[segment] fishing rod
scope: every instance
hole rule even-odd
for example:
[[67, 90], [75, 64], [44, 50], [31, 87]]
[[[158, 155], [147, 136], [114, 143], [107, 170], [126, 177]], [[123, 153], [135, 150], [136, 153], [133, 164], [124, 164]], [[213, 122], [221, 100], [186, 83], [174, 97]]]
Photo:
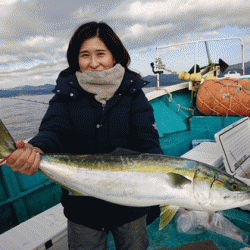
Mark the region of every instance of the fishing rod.
[[50, 105], [48, 103], [36, 101], [28, 100], [20, 98], [12, 97], [8, 97], [6, 98], [12, 99], [23, 100], [24, 101], [36, 103], [47, 105]]

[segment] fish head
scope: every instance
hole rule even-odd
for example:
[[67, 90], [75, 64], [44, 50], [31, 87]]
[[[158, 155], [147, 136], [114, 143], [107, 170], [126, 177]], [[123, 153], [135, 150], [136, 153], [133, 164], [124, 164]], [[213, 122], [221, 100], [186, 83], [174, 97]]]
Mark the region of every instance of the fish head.
[[199, 168], [195, 173], [193, 182], [193, 186], [194, 196], [202, 210], [211, 211], [218, 211], [223, 210], [230, 209], [243, 206], [250, 204], [250, 186], [230, 175], [219, 171], [217, 169], [209, 168]]

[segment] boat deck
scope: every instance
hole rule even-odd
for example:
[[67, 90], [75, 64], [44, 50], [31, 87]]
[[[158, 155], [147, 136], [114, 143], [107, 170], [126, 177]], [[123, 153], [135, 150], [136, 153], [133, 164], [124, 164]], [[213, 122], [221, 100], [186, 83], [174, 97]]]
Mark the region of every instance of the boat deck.
[[[155, 117], [160, 137], [160, 143], [165, 155], [180, 156], [184, 154], [192, 148], [192, 141], [197, 140], [213, 140], [215, 133], [241, 118], [242, 117], [205, 116], [201, 114], [196, 110], [193, 112], [191, 108], [190, 97], [190, 92], [187, 87], [187, 82], [176, 86], [170, 86], [160, 90], [149, 92], [147, 96], [154, 110]], [[17, 229], [25, 223], [40, 216], [49, 209], [53, 209], [60, 202], [61, 190], [57, 184], [53, 183], [46, 178], [42, 174], [38, 173], [31, 177], [15, 173], [3, 165], [0, 170], [0, 193], [3, 194], [0, 199], [0, 212], [1, 216], [0, 221], [0, 249], [9, 249], [5, 246], [12, 246], [6, 237], [10, 231]], [[184, 234], [177, 231], [175, 220], [172, 220], [163, 230], [159, 231], [159, 219], [156, 219], [152, 224], [148, 226], [148, 234], [150, 242], [149, 249], [171, 248], [175, 248], [189, 243], [208, 240], [212, 240], [219, 250], [237, 250], [247, 246], [247, 245], [227, 237], [208, 231], [201, 234], [193, 235]], [[250, 236], [250, 215], [248, 211], [244, 211], [237, 209], [223, 211], [224, 216]], [[49, 245], [54, 241], [50, 238], [44, 241], [39, 243], [42, 248], [27, 248], [27, 241], [22, 243], [24, 245], [22, 249], [45, 249], [45, 244]], [[59, 208], [59, 216], [63, 216], [64, 220], [64, 225], [59, 235], [64, 235], [62, 243], [64, 247], [66, 243], [65, 238], [65, 218]], [[112, 239], [112, 235], [109, 235], [109, 250], [115, 249], [114, 243]], [[46, 249], [63, 249], [62, 246], [58, 247], [53, 243], [52, 247]], [[26, 232], [21, 230], [18, 231], [24, 233]], [[41, 227], [41, 218], [39, 224]], [[33, 240], [38, 237], [32, 237]], [[15, 239], [22, 239], [22, 237], [17, 238]]]

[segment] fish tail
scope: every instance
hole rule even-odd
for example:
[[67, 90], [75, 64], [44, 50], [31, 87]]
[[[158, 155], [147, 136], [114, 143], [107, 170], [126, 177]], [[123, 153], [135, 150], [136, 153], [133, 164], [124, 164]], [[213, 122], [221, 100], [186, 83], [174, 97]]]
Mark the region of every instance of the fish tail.
[[1, 120], [0, 118], [0, 159], [3, 159], [2, 161], [0, 160], [0, 164], [4, 162], [11, 153], [16, 150], [15, 142], [11, 135]]

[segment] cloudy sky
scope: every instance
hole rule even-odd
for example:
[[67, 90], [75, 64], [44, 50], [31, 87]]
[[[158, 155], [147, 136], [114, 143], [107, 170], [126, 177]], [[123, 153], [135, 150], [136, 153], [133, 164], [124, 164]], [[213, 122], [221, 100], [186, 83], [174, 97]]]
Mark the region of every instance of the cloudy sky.
[[[103, 21], [111, 26], [121, 39], [131, 56], [131, 63], [130, 68], [139, 72], [144, 76], [152, 73], [150, 65], [156, 58], [155, 46], [192, 41], [199, 39], [207, 39], [237, 37], [243, 38], [246, 45], [246, 61], [249, 60], [250, 24], [249, 26], [250, 0], [176, 0], [154, 1], [144, 0], [140, 1], [132, 0], [101, 1], [95, 0], [0, 0], [0, 89], [5, 89], [23, 85], [33, 85], [54, 84], [59, 72], [67, 67], [66, 54], [68, 42], [77, 27], [88, 21]], [[169, 59], [184, 64], [188, 57], [192, 57], [188, 52], [182, 53], [183, 58], [176, 56], [175, 49], [162, 52], [163, 61], [170, 69], [172, 66]], [[224, 60], [238, 63], [224, 50]], [[239, 42], [234, 45], [239, 48]]]

